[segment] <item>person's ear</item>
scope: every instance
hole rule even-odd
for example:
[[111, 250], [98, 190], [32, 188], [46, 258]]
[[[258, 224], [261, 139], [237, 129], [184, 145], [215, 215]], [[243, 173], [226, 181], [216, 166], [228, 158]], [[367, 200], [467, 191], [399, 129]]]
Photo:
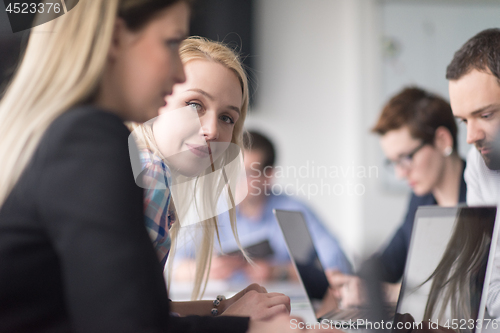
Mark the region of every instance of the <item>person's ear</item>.
[[115, 61], [119, 56], [122, 51], [124, 46], [129, 39], [131, 34], [130, 30], [127, 27], [125, 21], [121, 18], [117, 18], [114, 25], [111, 43], [108, 53], [108, 60]]
[[442, 126], [441, 126], [437, 128], [435, 132], [434, 145], [438, 151], [440, 151], [443, 155], [444, 156], [450, 156], [453, 152], [453, 138], [450, 132], [446, 127]]

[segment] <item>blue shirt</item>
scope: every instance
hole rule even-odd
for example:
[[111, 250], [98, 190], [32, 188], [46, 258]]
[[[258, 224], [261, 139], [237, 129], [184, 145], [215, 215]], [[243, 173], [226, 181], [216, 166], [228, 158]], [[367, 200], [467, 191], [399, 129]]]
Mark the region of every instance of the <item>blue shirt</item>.
[[[237, 228], [240, 241], [243, 248], [256, 244], [267, 239], [274, 253], [270, 259], [275, 264], [283, 264], [290, 261], [286, 244], [279, 226], [273, 213], [273, 209], [291, 210], [300, 211], [303, 213], [321, 262], [325, 268], [337, 269], [348, 274], [352, 273], [352, 266], [342, 250], [337, 240], [323, 225], [309, 207], [294, 198], [284, 195], [269, 195], [266, 202], [261, 220], [253, 220], [241, 215], [237, 208]], [[238, 249], [231, 227], [228, 213], [219, 215], [219, 234], [223, 252], [229, 253]], [[194, 249], [184, 250], [179, 249], [179, 258], [194, 253]]]

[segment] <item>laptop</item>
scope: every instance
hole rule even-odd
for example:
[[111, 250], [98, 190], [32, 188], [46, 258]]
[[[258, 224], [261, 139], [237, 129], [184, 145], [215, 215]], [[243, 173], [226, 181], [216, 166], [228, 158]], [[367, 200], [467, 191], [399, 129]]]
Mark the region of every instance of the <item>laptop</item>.
[[[434, 206], [424, 206], [419, 209], [416, 215], [401, 290], [396, 309], [381, 300], [381, 290], [375, 290], [378, 284], [366, 283], [372, 290], [368, 290], [369, 306], [349, 309], [334, 309], [323, 316], [315, 316], [318, 322], [328, 321], [337, 327], [360, 328], [374, 328], [368, 323], [391, 322], [385, 326], [388, 332], [398, 324], [391, 321], [394, 313], [410, 313], [419, 324], [425, 317], [435, 321], [442, 319], [439, 323], [446, 323], [446, 310], [451, 314], [452, 308], [457, 308], [449, 298], [447, 304], [441, 304], [446, 298], [439, 290], [439, 281], [450, 279], [442, 274], [444, 266], [457, 267], [458, 261], [472, 272], [469, 277], [467, 305], [462, 314], [465, 320], [483, 318], [486, 299], [480, 298], [488, 284], [491, 265], [494, 255], [490, 253], [496, 249], [496, 231], [494, 232], [496, 207], [460, 207], [446, 208]], [[308, 295], [315, 286], [310, 284], [311, 271], [316, 277], [316, 283], [328, 283], [304, 218], [301, 212], [293, 211], [275, 210], [275, 215], [282, 231], [292, 260], [300, 280]], [[463, 261], [465, 253], [462, 246], [457, 246], [461, 242], [466, 242], [470, 251], [474, 254], [474, 262]], [[311, 296], [307, 301], [312, 309]], [[435, 301], [431, 302], [431, 293]], [[447, 272], [454, 272], [451, 268]], [[479, 330], [470, 332], [479, 333]]]
[[417, 323], [429, 320], [434, 326], [439, 325], [461, 333], [480, 333], [484, 327], [474, 324], [485, 319], [486, 301], [493, 263], [497, 247], [499, 223], [495, 223], [496, 217], [496, 207], [460, 207], [446, 208], [434, 206], [423, 206], [417, 210], [400, 293], [396, 313], [410, 313]]
[[[329, 284], [322, 265], [318, 256], [306, 222], [303, 215], [300, 211], [291, 211], [274, 209], [274, 213], [284, 237], [288, 250], [290, 258], [295, 268], [299, 280], [307, 294], [307, 298], [304, 304], [298, 304], [302, 308], [306, 307], [312, 310], [313, 316], [313, 320], [309, 314], [304, 319], [307, 321], [316, 321], [322, 323], [327, 321], [339, 329], [350, 329], [364, 328], [366, 319], [374, 317], [370, 310], [373, 308], [366, 306], [360, 306], [355, 308], [341, 309], [323, 309], [322, 314], [318, 314], [314, 312], [313, 303], [318, 303], [318, 290], [323, 290], [323, 294], [327, 291]], [[391, 308], [384, 312], [394, 312], [394, 306], [388, 306], [380, 302], [380, 298], [373, 300], [378, 303], [377, 308], [386, 307]]]

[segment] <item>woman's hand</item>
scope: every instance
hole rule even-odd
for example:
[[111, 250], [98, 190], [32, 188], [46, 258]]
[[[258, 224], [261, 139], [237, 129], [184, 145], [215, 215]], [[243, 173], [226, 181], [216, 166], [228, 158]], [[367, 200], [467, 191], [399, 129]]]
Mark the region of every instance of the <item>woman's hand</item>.
[[262, 286], [256, 283], [253, 283], [242, 290], [232, 297], [222, 302], [221, 303], [221, 307], [224, 312], [229, 306], [230, 306], [237, 301], [244, 295], [248, 292], [253, 290], [259, 293], [267, 293], [267, 290]]
[[331, 271], [326, 271], [327, 278], [330, 284], [330, 291], [338, 301], [342, 308], [347, 308], [360, 305], [366, 303], [366, 294], [364, 286], [360, 278], [356, 276], [344, 274], [338, 271]]
[[[359, 277], [351, 275], [347, 275], [335, 270], [327, 270], [326, 273], [330, 286], [330, 291], [340, 304], [342, 308], [348, 308], [362, 305], [367, 303], [367, 293], [363, 282]], [[401, 284], [399, 283], [383, 283], [383, 289], [386, 303], [396, 303], [400, 292]]]
[[225, 301], [223, 305], [225, 309], [222, 315], [233, 316], [247, 316], [254, 320], [266, 320], [280, 314], [290, 314], [290, 298], [284, 294], [278, 293], [267, 293], [265, 288], [257, 284], [252, 284], [231, 298]]

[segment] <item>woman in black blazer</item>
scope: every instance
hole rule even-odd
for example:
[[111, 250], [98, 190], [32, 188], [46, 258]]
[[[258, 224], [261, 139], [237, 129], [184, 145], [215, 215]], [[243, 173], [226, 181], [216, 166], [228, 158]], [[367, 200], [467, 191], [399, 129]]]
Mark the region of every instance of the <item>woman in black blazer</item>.
[[123, 124], [124, 120], [144, 121], [155, 116], [166, 94], [171, 92], [173, 85], [185, 79], [177, 48], [188, 32], [189, 4], [185, 1], [153, 1], [83, 0], [65, 15], [33, 29], [24, 58], [0, 105], [0, 154], [3, 165], [0, 174], [0, 332], [127, 332], [166, 331], [172, 324], [168, 315], [169, 304], [161, 272], [143, 226], [142, 191], [134, 184], [127, 144], [129, 132]]

